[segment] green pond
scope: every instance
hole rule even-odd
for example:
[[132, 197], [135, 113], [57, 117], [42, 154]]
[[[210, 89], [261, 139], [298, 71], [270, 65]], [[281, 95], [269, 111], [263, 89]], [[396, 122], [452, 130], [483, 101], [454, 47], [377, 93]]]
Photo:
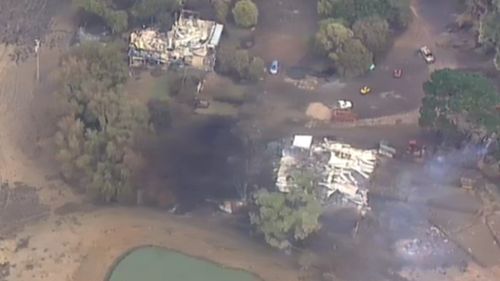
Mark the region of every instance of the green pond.
[[109, 281], [257, 281], [260, 280], [248, 272], [239, 270], [225, 268], [214, 263], [185, 255], [172, 251], [157, 247], [142, 247], [127, 254], [116, 266], [111, 273]]

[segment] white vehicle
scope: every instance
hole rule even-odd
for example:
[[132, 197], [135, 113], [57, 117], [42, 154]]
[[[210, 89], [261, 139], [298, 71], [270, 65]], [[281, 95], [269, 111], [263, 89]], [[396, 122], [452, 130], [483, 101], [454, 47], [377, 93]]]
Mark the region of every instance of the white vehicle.
[[419, 52], [422, 56], [426, 62], [426, 63], [430, 64], [435, 62], [435, 58], [431, 51], [430, 50], [427, 46], [424, 46], [419, 49]]
[[336, 108], [344, 110], [349, 110], [353, 108], [353, 104], [352, 101], [346, 100], [339, 100], [338, 99]]

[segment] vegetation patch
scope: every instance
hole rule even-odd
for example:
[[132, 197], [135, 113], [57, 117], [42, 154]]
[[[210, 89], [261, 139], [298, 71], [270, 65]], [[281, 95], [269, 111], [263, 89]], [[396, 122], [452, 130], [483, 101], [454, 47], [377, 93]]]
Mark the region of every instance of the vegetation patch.
[[498, 109], [500, 102], [500, 95], [491, 81], [479, 74], [472, 73], [456, 70], [445, 69], [433, 72], [429, 80], [424, 85], [425, 96], [420, 111], [421, 116], [419, 122], [422, 127], [430, 129], [437, 132], [448, 142], [459, 142], [464, 139], [478, 143], [486, 138], [494, 138], [498, 145], [498, 138], [500, 130], [500, 115]]
[[329, 62], [341, 75], [349, 77], [358, 76], [367, 71], [376, 59], [382, 55], [389, 47], [392, 31], [406, 28], [410, 19], [410, 4], [408, 0], [318, 0], [318, 14], [323, 18], [319, 23], [319, 28], [314, 38], [315, 46], [318, 53], [328, 58]]
[[135, 149], [135, 141], [139, 133], [149, 130], [149, 113], [144, 105], [127, 100], [123, 90], [123, 85], [129, 76], [123, 53], [118, 46], [114, 44], [102, 45], [94, 43], [79, 46], [70, 51], [61, 61], [59, 94], [64, 105], [66, 113], [58, 123], [58, 130], [55, 136], [55, 142], [58, 149], [56, 157], [60, 162], [64, 178], [75, 183], [84, 188], [87, 193], [98, 199], [108, 202], [116, 200], [125, 202], [135, 198], [135, 187], [132, 180], [133, 176], [133, 167], [140, 155]]

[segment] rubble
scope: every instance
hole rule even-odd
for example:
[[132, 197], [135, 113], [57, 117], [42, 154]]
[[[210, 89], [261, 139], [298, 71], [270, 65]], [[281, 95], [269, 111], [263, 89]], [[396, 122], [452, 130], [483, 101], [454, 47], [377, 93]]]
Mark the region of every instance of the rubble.
[[302, 135], [295, 135], [290, 145], [283, 149], [277, 172], [276, 186], [282, 192], [288, 192], [291, 187], [291, 181], [295, 171], [311, 170], [319, 180], [316, 192], [319, 199], [326, 203], [333, 199], [339, 199], [337, 203], [344, 203], [355, 206], [362, 212], [369, 210], [367, 185], [375, 169], [377, 162], [377, 152], [374, 150], [364, 150], [354, 148], [347, 144], [335, 141], [325, 138], [320, 141], [315, 141], [312, 136]]
[[456, 246], [450, 242], [445, 234], [435, 226], [431, 226], [422, 233], [413, 238], [399, 240], [393, 245], [397, 256], [407, 261], [416, 262], [429, 262], [432, 260], [442, 260], [444, 257], [451, 256], [459, 257]]
[[145, 64], [160, 65], [169, 65], [173, 64], [186, 65], [207, 71], [212, 71], [215, 63], [215, 50], [219, 43], [224, 26], [215, 22], [199, 19], [199, 15], [192, 11], [186, 10], [182, 10], [177, 20], [173, 25], [171, 30], [165, 34], [151, 28], [135, 31], [130, 34], [129, 51], [129, 64], [132, 66], [140, 66]]
[[379, 143], [379, 147], [378, 152], [379, 154], [389, 158], [394, 158], [397, 152], [395, 148], [389, 145], [387, 141], [380, 141]]

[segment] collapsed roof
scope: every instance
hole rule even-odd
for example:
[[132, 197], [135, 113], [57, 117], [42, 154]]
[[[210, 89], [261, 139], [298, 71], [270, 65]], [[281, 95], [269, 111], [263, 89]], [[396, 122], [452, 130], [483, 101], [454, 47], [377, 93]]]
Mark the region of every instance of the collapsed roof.
[[218, 45], [221, 37], [224, 26], [215, 22], [199, 19], [198, 14], [187, 10], [182, 10], [177, 20], [173, 25], [171, 30], [165, 34], [151, 28], [135, 31], [130, 34], [129, 51], [130, 65], [155, 64], [163, 64], [168, 65], [172, 63], [178, 63], [206, 70], [212, 70], [215, 62], [215, 49]]
[[321, 200], [328, 202], [332, 199], [340, 199], [341, 202], [356, 206], [361, 211], [369, 210], [367, 194], [368, 194], [367, 184], [373, 173], [377, 162], [377, 150], [364, 150], [354, 148], [348, 144], [342, 143], [325, 138], [318, 142], [314, 140], [312, 136], [297, 135], [293, 139], [291, 143], [283, 149], [277, 172], [276, 186], [282, 192], [288, 192], [292, 186], [292, 180], [295, 172], [307, 170], [312, 171], [314, 177], [319, 179], [316, 192]]

